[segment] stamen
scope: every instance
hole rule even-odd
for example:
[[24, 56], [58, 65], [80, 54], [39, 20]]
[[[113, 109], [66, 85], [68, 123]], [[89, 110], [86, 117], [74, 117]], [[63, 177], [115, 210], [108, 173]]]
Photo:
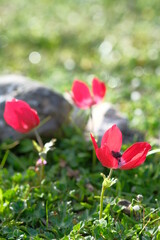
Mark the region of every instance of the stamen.
[[115, 157], [118, 161], [120, 157], [121, 159], [122, 155], [120, 152], [111, 151], [113, 152], [111, 152], [113, 157]]
[[113, 157], [117, 159], [118, 163], [118, 167], [120, 168], [123, 164], [124, 166], [124, 161], [122, 157], [122, 154], [119, 152], [111, 151], [113, 152], [111, 152]]

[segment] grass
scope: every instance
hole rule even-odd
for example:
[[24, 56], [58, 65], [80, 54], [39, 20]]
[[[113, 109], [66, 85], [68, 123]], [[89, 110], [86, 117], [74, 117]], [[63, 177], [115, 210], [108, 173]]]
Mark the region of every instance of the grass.
[[[112, 176], [118, 178], [118, 182], [113, 186], [105, 191], [104, 198], [104, 208], [103, 215], [104, 219], [98, 220], [99, 200], [102, 181], [103, 180], [99, 173], [103, 172], [107, 175], [109, 171], [105, 169], [97, 162], [96, 169], [92, 170], [91, 160], [92, 152], [92, 146], [90, 142], [86, 142], [79, 130], [71, 128], [67, 131], [66, 137], [56, 143], [56, 149], [48, 153], [48, 163], [45, 170], [45, 178], [40, 184], [34, 166], [37, 158], [37, 154], [34, 150], [31, 141], [26, 139], [10, 151], [4, 168], [0, 172], [0, 210], [1, 214], [0, 219], [0, 235], [1, 239], [92, 239], [91, 237], [98, 239], [159, 239], [159, 223], [160, 219], [159, 202], [159, 159], [157, 155], [148, 157], [146, 163], [142, 166], [136, 169], [128, 171], [115, 170]], [[123, 212], [123, 208], [117, 204], [120, 199], [125, 199], [131, 201], [133, 209], [138, 205], [140, 209], [136, 212], [131, 210], [130, 217]], [[137, 201], [137, 195], [143, 195], [143, 201]], [[1, 149], [1, 156], [4, 156], [5, 151]]]
[[[133, 2], [129, 1], [89, 0], [47, 1], [37, 0], [30, 1], [20, 0], [9, 1], [0, 0], [0, 70], [2, 74], [11, 73], [20, 73], [42, 82], [49, 87], [61, 92], [70, 91], [73, 79], [77, 78], [85, 81], [90, 85], [93, 76], [97, 76], [107, 84], [108, 89], [106, 99], [126, 114], [130, 121], [130, 126], [138, 129], [144, 132], [146, 140], [150, 142], [154, 148], [159, 147], [160, 111], [160, 69], [159, 65], [160, 53], [159, 39], [160, 35], [159, 28], [159, 16], [160, 6], [158, 0], [148, 1], [137, 0]], [[112, 239], [160, 239], [160, 232], [159, 227], [160, 219], [159, 202], [160, 190], [159, 186], [160, 170], [159, 153], [149, 156], [143, 166], [131, 171], [114, 171], [113, 176], [118, 178], [118, 182], [105, 193], [103, 219], [98, 221], [99, 201], [102, 179], [99, 173], [103, 172], [107, 175], [109, 169], [103, 169], [99, 162], [93, 172], [91, 166], [92, 144], [85, 141], [81, 132], [69, 126], [65, 131], [64, 139], [57, 139], [56, 149], [48, 154], [48, 163], [45, 170], [46, 176], [40, 185], [34, 167], [38, 157], [30, 140], [25, 139], [12, 149], [7, 150], [6, 143], [1, 143], [0, 148], [1, 167], [0, 172], [0, 239]], [[121, 199], [126, 199], [132, 202], [132, 207], [138, 204], [140, 209], [136, 212], [132, 211], [129, 217], [117, 203]], [[136, 200], [138, 194], [143, 194], [143, 199], [141, 203]], [[40, 55], [29, 55], [37, 51]], [[128, 146], [122, 146], [124, 150]], [[37, 64], [32, 63], [37, 60]]]

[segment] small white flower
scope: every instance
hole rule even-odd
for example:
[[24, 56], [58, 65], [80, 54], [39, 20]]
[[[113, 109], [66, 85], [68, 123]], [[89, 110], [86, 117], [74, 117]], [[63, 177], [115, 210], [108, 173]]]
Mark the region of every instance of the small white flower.
[[138, 205], [136, 205], [132, 207], [134, 211], [139, 211], [140, 210], [140, 206]]

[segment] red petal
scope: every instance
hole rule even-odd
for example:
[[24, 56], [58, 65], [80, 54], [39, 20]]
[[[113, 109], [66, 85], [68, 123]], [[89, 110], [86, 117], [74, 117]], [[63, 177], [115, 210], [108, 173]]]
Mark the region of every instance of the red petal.
[[106, 87], [104, 82], [100, 82], [97, 78], [94, 78], [92, 82], [92, 89], [94, 97], [94, 102], [97, 103], [101, 101], [104, 97], [106, 92]]
[[76, 79], [73, 83], [72, 90], [73, 99], [75, 103], [79, 108], [86, 109], [90, 107], [93, 103], [93, 102], [89, 89], [87, 85], [81, 81], [77, 80]]
[[107, 146], [106, 146], [99, 148], [98, 147], [98, 146], [93, 136], [91, 135], [93, 134], [90, 134], [92, 142], [93, 142], [93, 145], [96, 152], [97, 157], [103, 166], [109, 168], [117, 169], [118, 167], [118, 163], [117, 159], [116, 159], [112, 156], [111, 152]]
[[34, 128], [39, 125], [40, 121], [37, 112], [33, 109], [25, 102], [21, 100], [13, 99], [11, 101], [7, 101], [5, 105], [4, 116], [4, 118], [8, 125], [10, 125], [12, 128], [21, 133], [26, 133], [33, 129]]
[[98, 146], [96, 142], [94, 136], [93, 138], [92, 134], [90, 134], [91, 139], [94, 147], [95, 151], [97, 150]]
[[108, 147], [106, 146], [99, 148], [96, 150], [96, 153], [97, 157], [103, 166], [109, 168], [117, 169], [118, 167], [118, 163], [117, 159], [113, 157]]
[[107, 130], [103, 136], [101, 143], [101, 147], [106, 146], [110, 149], [110, 151], [120, 152], [121, 147], [122, 143], [122, 134], [119, 128], [115, 125], [114, 125], [109, 129]]
[[139, 142], [134, 144], [125, 151], [122, 156], [122, 164], [124, 160], [124, 164], [119, 168], [126, 170], [138, 167], [140, 165], [145, 161], [147, 153], [151, 149], [151, 145], [149, 143], [145, 142]]

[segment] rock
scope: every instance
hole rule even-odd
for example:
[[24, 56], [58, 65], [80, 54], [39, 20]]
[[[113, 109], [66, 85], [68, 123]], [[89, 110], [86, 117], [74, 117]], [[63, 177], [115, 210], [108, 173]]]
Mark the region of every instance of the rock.
[[85, 131], [86, 127], [89, 117], [89, 110], [84, 110], [77, 107], [76, 106], [73, 101], [71, 97], [71, 94], [67, 92], [64, 95], [68, 102], [73, 106], [70, 118], [71, 122], [71, 125], [76, 126], [82, 130], [83, 131]]
[[15, 131], [5, 123], [3, 116], [4, 109], [6, 101], [15, 98], [23, 100], [27, 102], [33, 108], [38, 112], [41, 122], [48, 117], [51, 119], [38, 129], [39, 132], [42, 137], [48, 137], [52, 138], [61, 132], [62, 125], [63, 125], [69, 121], [69, 115], [72, 108], [71, 104], [61, 95], [49, 89], [38, 82], [33, 81], [23, 76], [15, 75], [5, 75], [0, 77], [0, 130], [1, 134], [0, 135], [0, 141], [2, 141], [9, 138], [16, 139], [23, 137], [23, 135]]
[[[88, 118], [90, 119], [88, 121], [87, 115], [89, 115], [89, 110], [84, 110], [80, 109], [75, 106], [74, 105], [71, 117], [72, 115], [72, 122], [76, 123], [77, 126], [84, 130], [86, 127], [86, 137], [90, 136], [89, 135], [89, 132], [92, 132], [99, 142], [101, 141], [102, 137], [107, 129], [108, 129], [115, 124], [119, 127], [122, 133], [123, 137], [123, 144], [130, 143], [132, 143], [136, 141], [143, 141], [144, 137], [142, 133], [136, 130], [129, 127], [129, 122], [126, 116], [116, 109], [112, 104], [108, 103], [101, 103], [94, 106], [93, 105], [92, 112], [92, 118]], [[68, 101], [73, 104], [73, 103], [68, 95], [67, 97]]]
[[142, 208], [141, 206], [137, 204], [133, 206], [131, 205], [133, 204], [129, 201], [125, 199], [122, 199], [118, 201], [117, 205], [120, 207], [121, 207], [121, 211], [125, 214], [129, 216], [133, 216], [138, 222], [140, 220], [141, 212], [142, 212]]
[[131, 208], [130, 210], [131, 206], [131, 202], [125, 199], [121, 199], [117, 204], [118, 206], [122, 207], [122, 210], [125, 214], [130, 216], [131, 212]]
[[93, 134], [97, 137], [100, 142], [102, 138], [102, 137], [107, 129], [109, 129], [112, 125], [116, 124], [120, 129], [122, 133], [123, 137], [123, 144], [126, 143], [131, 143], [135, 141], [143, 141], [143, 134], [136, 130], [134, 130], [129, 127], [129, 123], [127, 118], [121, 113], [113, 107], [114, 106], [108, 103], [100, 103], [102, 104], [98, 104], [92, 108], [92, 118], [89, 119], [87, 127], [87, 130], [93, 132]]

